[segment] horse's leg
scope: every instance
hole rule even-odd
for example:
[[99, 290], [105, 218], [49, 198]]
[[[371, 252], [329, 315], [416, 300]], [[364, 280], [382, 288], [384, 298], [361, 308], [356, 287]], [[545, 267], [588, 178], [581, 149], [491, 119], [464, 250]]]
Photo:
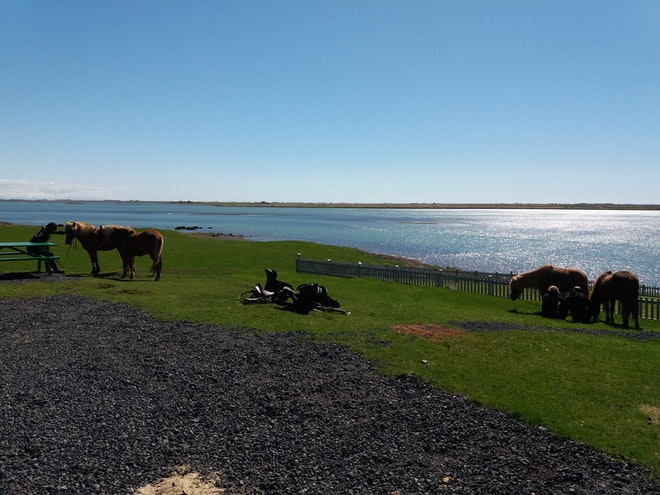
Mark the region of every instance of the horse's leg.
[[610, 324], [612, 323], [610, 310], [612, 305], [611, 301], [607, 299], [606, 298], [603, 302], [603, 306], [605, 314], [605, 320], [606, 324]]
[[159, 257], [154, 262], [154, 267], [156, 274], [156, 276], [155, 280], [158, 281], [161, 279], [162, 265], [162, 259], [163, 258]]
[[151, 270], [150, 270], [152, 274], [156, 273], [156, 277], [155, 279], [156, 281], [159, 280], [159, 275], [157, 272], [157, 258], [151, 253], [149, 253], [149, 255], [152, 261]]
[[135, 256], [130, 256], [130, 277], [131, 279], [135, 279], [136, 272], [135, 265]]
[[599, 322], [599, 318], [601, 303], [596, 304], [593, 299], [592, 302], [592, 315], [595, 322]]
[[92, 275], [98, 275], [100, 272], [100, 267], [99, 265], [97, 251], [93, 250], [88, 251], [90, 259], [92, 266]]
[[123, 271], [121, 277], [122, 278], [126, 278], [128, 271], [130, 267], [130, 256], [128, 256], [122, 253], [120, 253], [122, 261], [122, 265]]
[[622, 300], [622, 312], [623, 326], [628, 329], [629, 324], [630, 308], [627, 302]]

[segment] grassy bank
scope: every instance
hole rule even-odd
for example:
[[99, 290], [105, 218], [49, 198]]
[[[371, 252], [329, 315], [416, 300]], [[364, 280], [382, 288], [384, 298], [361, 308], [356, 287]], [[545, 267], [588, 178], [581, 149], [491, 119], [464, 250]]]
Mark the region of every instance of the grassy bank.
[[[58, 294], [82, 294], [115, 302], [127, 302], [162, 319], [184, 319], [221, 325], [234, 325], [272, 332], [305, 330], [315, 339], [340, 343], [377, 362], [383, 371], [391, 374], [414, 373], [448, 391], [459, 393], [492, 408], [506, 410], [533, 424], [542, 424], [562, 436], [584, 442], [615, 457], [624, 457], [652, 469], [656, 477], [660, 474], [660, 417], [660, 339], [641, 341], [610, 335], [596, 335], [558, 329], [613, 330], [602, 323], [583, 325], [541, 319], [539, 304], [463, 293], [446, 289], [389, 284], [371, 280], [344, 279], [295, 273], [295, 254], [302, 253], [305, 258], [370, 263], [382, 263], [376, 256], [354, 250], [303, 242], [254, 242], [208, 238], [175, 232], [163, 232], [165, 239], [163, 281], [154, 283], [148, 272], [149, 258], [137, 258], [138, 279], [130, 281], [117, 278], [121, 263], [117, 251], [100, 253], [102, 277], [89, 277], [90, 263], [85, 250], [65, 246], [62, 238], [53, 236], [66, 273], [79, 276], [62, 281], [0, 283], [0, 297]], [[243, 306], [238, 299], [258, 281], [263, 282], [265, 267], [276, 268], [282, 280], [295, 284], [314, 281], [322, 284], [353, 314], [319, 313], [299, 315], [271, 305]], [[460, 323], [473, 321], [521, 325], [523, 329], [482, 332], [461, 331]], [[1, 226], [0, 241], [30, 239], [35, 227]], [[34, 270], [36, 263], [1, 263], [2, 272]], [[660, 331], [660, 323], [642, 319], [643, 332]], [[427, 330], [436, 340], [420, 336]], [[559, 330], [537, 330], [542, 326]]]

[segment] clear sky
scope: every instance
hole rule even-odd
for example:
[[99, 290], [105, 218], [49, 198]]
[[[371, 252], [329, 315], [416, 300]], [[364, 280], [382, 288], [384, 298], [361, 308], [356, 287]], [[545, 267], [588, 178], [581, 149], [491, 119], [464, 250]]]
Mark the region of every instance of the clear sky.
[[0, 198], [161, 200], [166, 201], [241, 201], [481, 203], [660, 203], [660, 0], [157, 0], [46, 0], [0, 0]]

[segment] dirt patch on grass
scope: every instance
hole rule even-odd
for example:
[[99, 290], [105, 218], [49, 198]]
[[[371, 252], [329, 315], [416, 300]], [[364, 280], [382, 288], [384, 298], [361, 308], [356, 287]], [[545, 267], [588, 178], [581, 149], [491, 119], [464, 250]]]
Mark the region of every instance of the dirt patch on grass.
[[652, 424], [656, 425], [660, 424], [660, 407], [647, 404], [639, 404], [639, 410], [644, 414], [648, 416], [648, 421]]
[[462, 338], [468, 333], [465, 331], [457, 328], [431, 324], [405, 324], [403, 325], [395, 325], [391, 326], [391, 329], [396, 332], [401, 334], [421, 337], [431, 341], [436, 342], [452, 339]]

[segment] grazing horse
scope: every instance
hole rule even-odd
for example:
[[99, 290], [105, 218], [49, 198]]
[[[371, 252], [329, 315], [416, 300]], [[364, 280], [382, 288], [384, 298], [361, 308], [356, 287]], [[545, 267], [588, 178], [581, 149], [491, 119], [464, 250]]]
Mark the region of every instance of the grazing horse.
[[594, 283], [592, 290], [589, 296], [593, 308], [594, 316], [597, 322], [600, 311], [601, 303], [605, 313], [606, 319], [606, 323], [610, 324], [613, 318], [614, 304], [615, 301], [612, 301], [610, 296], [611, 292], [611, 287], [612, 271], [606, 271], [599, 276]]
[[[74, 239], [78, 240], [84, 249], [88, 252], [92, 266], [92, 275], [99, 275], [100, 269], [97, 252], [112, 250], [116, 247], [112, 242], [109, 235], [102, 235], [105, 233], [109, 233], [112, 228], [117, 227], [112, 225], [97, 227], [91, 223], [83, 222], [69, 221], [65, 223], [65, 244], [71, 245]], [[123, 227], [132, 231], [134, 229]]]
[[152, 266], [151, 271], [156, 274], [156, 281], [161, 280], [162, 264], [162, 254], [164, 242], [162, 235], [158, 231], [149, 229], [137, 234], [133, 229], [122, 227], [113, 227], [110, 232], [110, 239], [116, 247], [120, 254], [123, 264], [123, 269], [122, 278], [126, 277], [129, 270], [131, 279], [135, 279], [135, 266], [134, 262], [135, 256], [149, 255], [152, 261]]
[[537, 269], [530, 271], [521, 273], [511, 278], [509, 286], [510, 290], [509, 293], [512, 300], [517, 300], [525, 288], [535, 288], [539, 291], [541, 295], [545, 294], [551, 285], [557, 286], [560, 292], [566, 292], [570, 291], [577, 286], [581, 287], [584, 293], [588, 294], [588, 277], [583, 271], [573, 268], [556, 268], [551, 265], [545, 264]]
[[607, 271], [600, 275], [594, 284], [590, 297], [596, 316], [600, 310], [601, 302], [606, 315], [606, 324], [614, 324], [614, 312], [616, 300], [620, 300], [622, 305], [622, 310], [623, 326], [628, 327], [630, 314], [632, 313], [635, 324], [635, 328], [639, 328], [638, 313], [639, 281], [636, 275], [628, 271], [619, 271], [614, 273]]

